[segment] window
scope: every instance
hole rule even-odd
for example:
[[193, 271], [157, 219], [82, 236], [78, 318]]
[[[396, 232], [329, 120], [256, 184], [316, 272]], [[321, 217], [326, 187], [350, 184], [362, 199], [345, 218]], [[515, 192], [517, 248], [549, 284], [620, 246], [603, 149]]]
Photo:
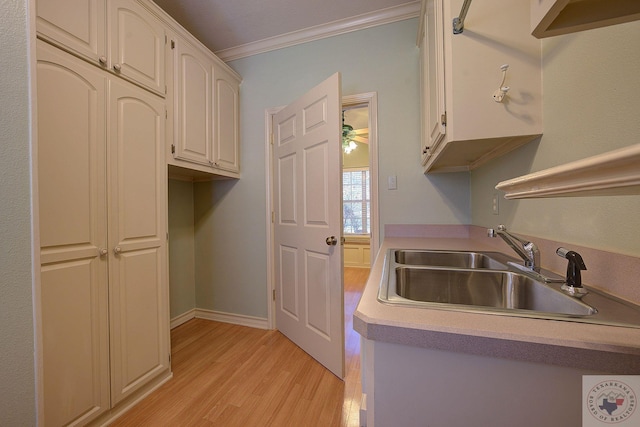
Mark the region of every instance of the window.
[[345, 169], [343, 172], [343, 230], [344, 234], [370, 234], [370, 181], [368, 168], [362, 169]]

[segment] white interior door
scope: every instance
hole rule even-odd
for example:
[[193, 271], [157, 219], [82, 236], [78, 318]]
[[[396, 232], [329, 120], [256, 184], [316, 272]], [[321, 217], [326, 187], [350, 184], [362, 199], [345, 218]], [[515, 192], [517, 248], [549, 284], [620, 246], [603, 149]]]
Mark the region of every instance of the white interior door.
[[344, 378], [344, 322], [341, 233], [342, 229], [341, 200], [341, 79], [337, 73], [274, 115], [273, 121], [274, 229], [274, 253], [276, 293], [276, 328], [339, 377]]

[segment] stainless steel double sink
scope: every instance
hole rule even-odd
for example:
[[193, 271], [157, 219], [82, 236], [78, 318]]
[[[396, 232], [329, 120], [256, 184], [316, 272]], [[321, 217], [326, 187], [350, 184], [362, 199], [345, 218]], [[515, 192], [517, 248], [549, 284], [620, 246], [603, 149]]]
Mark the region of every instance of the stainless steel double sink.
[[580, 299], [568, 295], [560, 289], [562, 283], [548, 283], [535, 276], [525, 274], [516, 267], [517, 260], [498, 252], [454, 251], [391, 249], [385, 254], [384, 269], [377, 299], [382, 303], [406, 306], [493, 314], [506, 316], [529, 317], [553, 320], [563, 320], [640, 328], [640, 307], [590, 288], [589, 293]]

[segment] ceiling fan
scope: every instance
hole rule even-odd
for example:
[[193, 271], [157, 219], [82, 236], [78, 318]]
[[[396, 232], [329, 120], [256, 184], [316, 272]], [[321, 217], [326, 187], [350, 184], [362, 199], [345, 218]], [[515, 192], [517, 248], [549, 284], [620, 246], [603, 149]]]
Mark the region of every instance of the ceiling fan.
[[357, 129], [353, 129], [351, 125], [345, 123], [344, 118], [344, 111], [343, 111], [342, 142], [342, 146], [345, 153], [348, 154], [356, 148], [357, 148], [356, 142], [360, 143], [369, 144], [369, 138], [368, 140], [369, 133], [368, 128]]

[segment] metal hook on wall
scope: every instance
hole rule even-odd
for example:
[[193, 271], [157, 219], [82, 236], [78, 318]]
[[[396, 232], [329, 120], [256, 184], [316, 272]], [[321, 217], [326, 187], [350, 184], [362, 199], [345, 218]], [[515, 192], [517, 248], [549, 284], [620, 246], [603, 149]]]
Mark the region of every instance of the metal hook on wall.
[[504, 86], [506, 78], [506, 73], [509, 67], [509, 64], [503, 64], [500, 68], [502, 71], [502, 80], [500, 84], [498, 89], [493, 93], [493, 98], [495, 102], [500, 103], [502, 102], [510, 88], [509, 86]]

